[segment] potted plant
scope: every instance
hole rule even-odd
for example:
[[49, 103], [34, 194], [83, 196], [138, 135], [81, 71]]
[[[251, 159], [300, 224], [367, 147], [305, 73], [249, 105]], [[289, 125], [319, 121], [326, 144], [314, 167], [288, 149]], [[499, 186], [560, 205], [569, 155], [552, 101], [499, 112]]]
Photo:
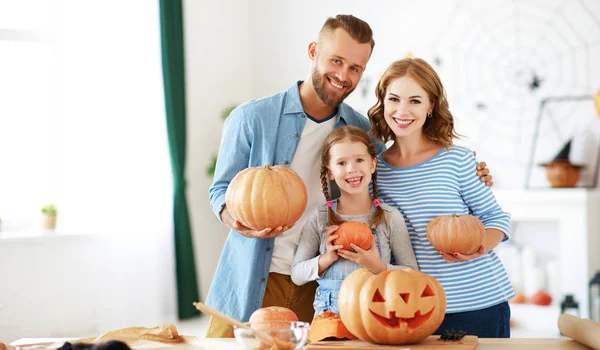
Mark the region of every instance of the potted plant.
[[50, 204], [42, 207], [41, 211], [42, 215], [42, 226], [44, 229], [51, 230], [55, 230], [56, 226], [57, 210], [56, 206], [52, 204]]

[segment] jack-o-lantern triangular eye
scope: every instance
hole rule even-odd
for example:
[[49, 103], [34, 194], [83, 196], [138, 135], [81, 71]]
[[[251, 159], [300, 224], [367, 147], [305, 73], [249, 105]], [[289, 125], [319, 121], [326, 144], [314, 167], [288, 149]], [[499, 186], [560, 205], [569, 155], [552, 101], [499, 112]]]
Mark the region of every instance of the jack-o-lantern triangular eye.
[[421, 297], [425, 297], [434, 296], [435, 294], [431, 287], [427, 284], [421, 296]]
[[400, 293], [401, 298], [403, 299], [405, 303], [408, 303], [409, 299], [410, 293]]
[[383, 296], [380, 292], [379, 289], [377, 289], [372, 299], [373, 302], [385, 302], [385, 298]]

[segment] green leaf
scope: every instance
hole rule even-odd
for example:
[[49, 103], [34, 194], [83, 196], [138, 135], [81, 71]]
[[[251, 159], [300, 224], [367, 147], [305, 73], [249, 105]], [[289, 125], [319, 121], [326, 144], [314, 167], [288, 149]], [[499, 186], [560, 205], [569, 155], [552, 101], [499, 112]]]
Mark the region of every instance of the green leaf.
[[57, 214], [57, 210], [56, 206], [52, 204], [50, 204], [43, 206], [41, 209], [41, 213], [47, 214], [48, 215], [52, 215], [56, 216]]

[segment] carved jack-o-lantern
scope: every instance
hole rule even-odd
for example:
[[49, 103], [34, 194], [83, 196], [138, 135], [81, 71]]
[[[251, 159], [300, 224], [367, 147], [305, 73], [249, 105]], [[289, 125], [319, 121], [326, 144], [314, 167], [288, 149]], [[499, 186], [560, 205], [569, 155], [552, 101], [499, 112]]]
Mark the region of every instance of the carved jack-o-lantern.
[[353, 272], [344, 280], [339, 293], [338, 302], [341, 319], [349, 331], [360, 339], [372, 343], [397, 345], [415, 343], [434, 333], [443, 321], [446, 309], [446, 298], [445, 293], [441, 285], [435, 278], [412, 269], [396, 270], [389, 270], [376, 275], [363, 268]]

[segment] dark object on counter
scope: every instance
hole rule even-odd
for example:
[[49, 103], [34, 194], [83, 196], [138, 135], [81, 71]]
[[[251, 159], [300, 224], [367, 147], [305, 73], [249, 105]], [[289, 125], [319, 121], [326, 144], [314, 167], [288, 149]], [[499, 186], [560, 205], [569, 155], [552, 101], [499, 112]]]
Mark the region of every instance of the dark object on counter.
[[72, 344], [68, 342], [64, 343], [58, 350], [132, 350], [126, 343], [119, 341], [114, 340], [101, 343], [97, 344], [85, 343], [76, 343]]
[[579, 305], [577, 301], [574, 300], [574, 296], [570, 294], [566, 294], [565, 298], [561, 303], [561, 314], [566, 313], [579, 317], [580, 317]]
[[465, 331], [460, 330], [458, 332], [453, 329], [449, 330], [446, 330], [440, 337], [441, 340], [448, 341], [457, 341], [461, 339], [466, 335]]
[[598, 271], [592, 279], [589, 284], [589, 300], [590, 316], [589, 314], [590, 319], [596, 322], [600, 322], [600, 271]]

